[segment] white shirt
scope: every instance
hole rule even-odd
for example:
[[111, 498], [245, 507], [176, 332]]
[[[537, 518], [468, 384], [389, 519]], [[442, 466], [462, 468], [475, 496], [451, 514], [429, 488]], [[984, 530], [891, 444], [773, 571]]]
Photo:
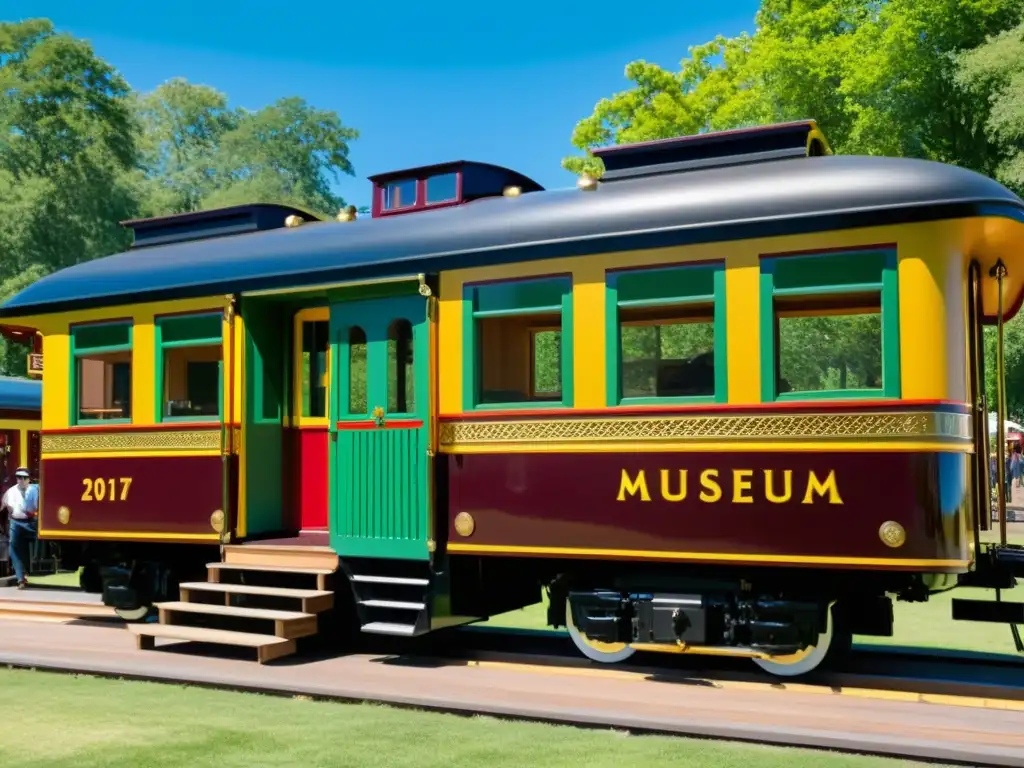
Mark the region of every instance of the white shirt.
[[29, 498], [33, 496], [34, 485], [30, 485], [25, 489], [24, 493], [15, 485], [8, 489], [3, 496], [3, 502], [10, 510], [10, 518], [16, 520], [27, 520], [31, 517], [26, 513], [25, 509], [27, 500], [31, 511], [36, 511], [34, 500]]

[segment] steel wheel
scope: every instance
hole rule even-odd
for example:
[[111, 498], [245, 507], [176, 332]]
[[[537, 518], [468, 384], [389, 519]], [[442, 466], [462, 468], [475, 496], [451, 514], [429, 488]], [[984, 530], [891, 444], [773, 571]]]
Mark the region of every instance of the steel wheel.
[[831, 602], [829, 606], [826, 619], [826, 628], [819, 635], [815, 644], [793, 654], [765, 659], [753, 659], [754, 663], [770, 674], [781, 677], [794, 677], [810, 673], [817, 668], [831, 656], [848, 644], [844, 629], [836, 627], [835, 610], [835, 603]]
[[623, 662], [633, 656], [637, 650], [625, 643], [607, 643], [591, 640], [578, 630], [573, 621], [570, 602], [567, 596], [566, 601], [566, 624], [568, 632], [577, 648], [585, 656], [595, 662], [611, 664]]
[[125, 622], [134, 623], [144, 620], [149, 614], [151, 610], [151, 606], [142, 606], [135, 609], [126, 609], [114, 608], [115, 614]]

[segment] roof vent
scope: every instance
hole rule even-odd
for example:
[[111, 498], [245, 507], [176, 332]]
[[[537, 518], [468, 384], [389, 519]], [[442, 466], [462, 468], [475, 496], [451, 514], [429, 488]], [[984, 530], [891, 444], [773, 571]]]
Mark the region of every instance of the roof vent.
[[[376, 218], [460, 205], [484, 197], [514, 197], [522, 194], [543, 190], [542, 186], [533, 180], [513, 170], [487, 163], [468, 161], [457, 161], [447, 163], [389, 172], [368, 177], [373, 185], [372, 217]], [[510, 193], [513, 188], [518, 189], [518, 193]]]
[[603, 161], [605, 172], [601, 178], [602, 182], [742, 164], [756, 163], [796, 157], [805, 157], [831, 154], [831, 149], [814, 121], [795, 122], [723, 131], [624, 145], [617, 145], [595, 149], [591, 153]]
[[294, 227], [305, 221], [320, 221], [312, 214], [293, 207], [273, 204], [247, 204], [216, 209], [120, 222], [121, 226], [131, 228], [135, 234], [132, 249], [136, 249], [173, 243], [215, 238], [286, 227]]

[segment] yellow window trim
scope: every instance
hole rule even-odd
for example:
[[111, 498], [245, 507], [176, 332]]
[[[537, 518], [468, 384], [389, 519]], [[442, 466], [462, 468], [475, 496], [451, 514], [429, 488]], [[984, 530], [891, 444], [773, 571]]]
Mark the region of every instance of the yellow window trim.
[[293, 321], [293, 351], [292, 362], [293, 394], [291, 418], [286, 420], [287, 425], [299, 428], [308, 427], [328, 427], [331, 392], [331, 375], [332, 365], [330, 344], [328, 345], [326, 363], [325, 379], [327, 387], [326, 397], [328, 416], [320, 417], [307, 417], [302, 415], [302, 328], [306, 322], [329, 322], [330, 314], [329, 306], [305, 308], [296, 312]]

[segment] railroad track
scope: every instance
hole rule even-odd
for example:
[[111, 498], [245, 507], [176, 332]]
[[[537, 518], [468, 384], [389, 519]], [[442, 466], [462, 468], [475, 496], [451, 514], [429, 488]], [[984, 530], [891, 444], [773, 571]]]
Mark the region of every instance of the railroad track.
[[[811, 693], [823, 694], [822, 711], [837, 707], [858, 710], [856, 699], [877, 699], [871, 707], [892, 707], [897, 701], [1003, 710], [982, 713], [986, 733], [991, 717], [1024, 718], [1024, 663], [1012, 657], [921, 652], [884, 648], [858, 648], [844, 668], [793, 682], [777, 680], [728, 658], [637, 654], [630, 664], [605, 668], [578, 656], [567, 637], [557, 632], [471, 627], [413, 641], [367, 644], [368, 655], [356, 660], [360, 648], [348, 660], [312, 647], [283, 668], [234, 663], [200, 653], [126, 654], [118, 641], [118, 623], [86, 621], [81, 629], [73, 626], [36, 627], [24, 622], [17, 633], [0, 633], [12, 642], [0, 641], [0, 664], [16, 667], [347, 701], [366, 701], [461, 714], [486, 714], [506, 718], [619, 729], [637, 733], [658, 733], [746, 741], [985, 766], [1021, 765], [1024, 760], [1024, 750], [965, 743], [951, 745], [911, 739], [830, 732], [823, 729], [790, 729], [738, 722], [711, 723], [679, 714], [657, 718], [642, 716], [625, 705], [597, 712], [588, 703], [569, 709], [504, 702], [500, 696], [448, 699], [443, 689], [417, 682], [418, 677], [455, 674], [465, 681], [496, 676], [512, 681], [515, 688], [550, 688], [558, 676], [574, 676], [572, 681], [554, 686], [569, 691], [620, 686], [628, 680], [649, 680], [659, 683], [686, 683], [684, 701], [710, 689], [721, 689], [724, 696], [772, 697], [776, 707], [806, 707]], [[346, 685], [346, 670], [354, 665], [362, 671], [387, 668], [391, 689]], [[89, 653], [78, 641], [78, 631], [100, 639], [107, 651]], [[948, 715], [950, 731], [959, 731], [970, 714]], [[46, 638], [47, 649], [25, 639], [33, 633]], [[930, 718], [955, 707], [935, 707]], [[645, 686], [626, 685], [632, 691], [647, 690]], [[480, 678], [467, 668], [479, 667]]]
[[[714, 683], [766, 684], [789, 689], [827, 688], [835, 690], [879, 690], [905, 694], [907, 698], [956, 697], [1021, 703], [1024, 710], [1024, 657], [990, 654], [878, 646], [857, 646], [840, 668], [818, 672], [795, 681], [781, 680], [757, 669], [746, 660], [724, 657], [638, 652], [628, 664], [605, 666], [588, 661], [578, 653], [564, 632], [479, 626], [469, 626], [429, 635], [412, 642], [381, 637], [367, 638], [366, 653], [390, 653], [397, 659], [406, 658], [411, 663], [432, 657], [456, 661], [495, 663], [537, 667], [599, 670], [613, 674], [640, 675], [653, 679], [698, 679]], [[119, 622], [111, 608], [80, 598], [80, 592], [48, 589], [37, 596], [0, 596], [0, 617], [59, 623]]]
[[[847, 660], [835, 670], [820, 671], [792, 681], [774, 677], [757, 669], [746, 660], [709, 656], [639, 652], [626, 664], [598, 665], [580, 656], [566, 635], [557, 632], [468, 626], [436, 638], [428, 637], [412, 654], [473, 661], [546, 667], [602, 670], [610, 674], [641, 675], [653, 680], [699, 680], [714, 683], [771, 685], [776, 688], [793, 690], [826, 689], [835, 693], [859, 693], [872, 690], [903, 694], [902, 699], [977, 706], [985, 703], [1002, 702], [991, 706], [1024, 711], [1024, 657], [990, 654], [878, 646], [855, 646]], [[961, 702], [947, 701], [948, 697], [961, 698]]]

